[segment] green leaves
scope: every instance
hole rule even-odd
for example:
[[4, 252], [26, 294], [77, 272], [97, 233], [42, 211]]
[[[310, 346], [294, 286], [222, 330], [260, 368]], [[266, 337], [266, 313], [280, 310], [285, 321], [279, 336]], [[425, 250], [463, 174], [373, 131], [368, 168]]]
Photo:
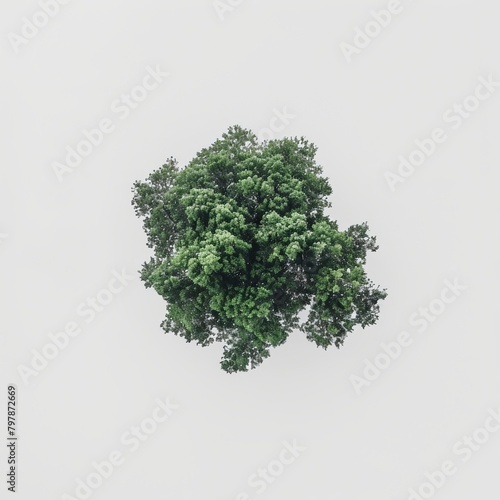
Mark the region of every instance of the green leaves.
[[[387, 295], [373, 285], [364, 272], [367, 251], [377, 251], [376, 239], [368, 235], [368, 225], [364, 223], [340, 232], [337, 224], [324, 214], [331, 188], [315, 160], [316, 147], [302, 138], [275, 140], [260, 144], [253, 132], [234, 126], [209, 148], [204, 149], [181, 171], [173, 157], [144, 181], [134, 183], [132, 203], [138, 216], [142, 218], [149, 245], [154, 251], [154, 257], [142, 266], [141, 277], [147, 287], [153, 287], [167, 302], [167, 313], [162, 325], [164, 329], [204, 346], [218, 340], [225, 345], [221, 367], [228, 372], [244, 371], [257, 366], [269, 356], [270, 348], [283, 344], [294, 329], [299, 329], [319, 347], [340, 346], [346, 336], [357, 325], [364, 327], [376, 323], [379, 311], [378, 302]], [[308, 319], [301, 325], [298, 314], [310, 305]]]

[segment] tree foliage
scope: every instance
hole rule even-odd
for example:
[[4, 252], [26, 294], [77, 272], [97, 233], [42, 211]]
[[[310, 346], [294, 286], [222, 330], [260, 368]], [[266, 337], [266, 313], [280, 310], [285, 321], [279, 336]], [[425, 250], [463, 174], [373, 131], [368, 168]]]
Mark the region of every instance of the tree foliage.
[[[368, 235], [368, 224], [353, 225], [343, 232], [325, 213], [332, 189], [315, 160], [316, 147], [303, 138], [288, 138], [260, 143], [251, 131], [234, 125], [208, 148], [201, 150], [185, 168], [180, 169], [175, 159], [171, 158], [143, 182], [134, 182], [132, 203], [138, 216], [143, 218], [149, 246], [155, 253], [143, 266], [140, 275], [146, 287], [151, 287], [166, 301], [167, 311], [162, 326], [166, 332], [172, 332], [202, 346], [218, 341], [223, 343], [222, 368], [228, 372], [246, 371], [259, 365], [269, 354], [270, 348], [283, 344], [294, 329], [299, 329], [319, 347], [340, 346], [356, 325], [364, 327], [375, 323], [379, 313], [378, 302], [387, 295], [368, 279], [364, 270], [367, 252], [377, 250], [375, 238]], [[306, 322], [299, 322], [299, 313], [304, 310], [308, 313]]]

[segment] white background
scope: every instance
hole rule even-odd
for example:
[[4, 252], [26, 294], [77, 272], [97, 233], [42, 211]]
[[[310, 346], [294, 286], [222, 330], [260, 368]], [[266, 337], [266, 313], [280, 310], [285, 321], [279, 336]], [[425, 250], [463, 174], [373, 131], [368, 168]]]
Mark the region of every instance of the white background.
[[[159, 1], [71, 0], [17, 52], [8, 38], [41, 9], [35, 1], [18, 2], [2, 2], [0, 21], [2, 62], [2, 100], [0, 218], [1, 314], [1, 407], [6, 408], [8, 383], [18, 388], [18, 493], [13, 497], [2, 480], [0, 497], [47, 500], [75, 494], [76, 481], [92, 472], [92, 462], [105, 460], [111, 451], [120, 450], [127, 460], [93, 493], [91, 498], [213, 500], [232, 500], [245, 491], [250, 498], [300, 500], [309, 498], [403, 500], [446, 460], [454, 461], [458, 470], [433, 496], [440, 499], [496, 498], [500, 489], [500, 434], [493, 434], [466, 464], [453, 450], [455, 443], [483, 425], [489, 410], [500, 406], [498, 312], [498, 184], [500, 96], [493, 94], [456, 131], [443, 121], [443, 112], [473, 93], [481, 76], [500, 80], [498, 6], [493, 0], [405, 2], [402, 11], [349, 64], [341, 49], [386, 1], [246, 1], [219, 16], [210, 0]], [[333, 187], [331, 215], [344, 228], [367, 220], [381, 248], [368, 259], [368, 275], [389, 292], [376, 326], [350, 334], [342, 348], [323, 351], [296, 333], [255, 371], [230, 376], [219, 369], [220, 345], [204, 349], [161, 331], [164, 307], [161, 297], [143, 287], [136, 272], [149, 255], [143, 230], [130, 205], [132, 182], [144, 178], [172, 155], [183, 165], [235, 123], [259, 132], [284, 107], [295, 116], [276, 136], [305, 136], [319, 147], [318, 158]], [[448, 140], [394, 191], [390, 190], [383, 173], [397, 169], [399, 155], [407, 156], [436, 126], [447, 130]], [[67, 146], [73, 147], [103, 118], [111, 118], [117, 129], [60, 183], [53, 170], [53, 161], [63, 162]], [[18, 372], [68, 321], [78, 322], [83, 332], [25, 385]], [[156, 398], [168, 398], [180, 407], [133, 454], [120, 442], [123, 433], [153, 413]], [[402, 331], [409, 331], [414, 342], [358, 395], [351, 380]], [[109, 107], [141, 81], [149, 65], [171, 73], [124, 121]], [[115, 269], [136, 277], [89, 325], [76, 312], [80, 303], [105, 288]], [[248, 484], [249, 476], [279, 457], [283, 441], [294, 441], [306, 448], [262, 494]], [[409, 323], [410, 316], [439, 297], [447, 278], [468, 287], [422, 334]], [[5, 479], [7, 449], [3, 440], [0, 467]]]

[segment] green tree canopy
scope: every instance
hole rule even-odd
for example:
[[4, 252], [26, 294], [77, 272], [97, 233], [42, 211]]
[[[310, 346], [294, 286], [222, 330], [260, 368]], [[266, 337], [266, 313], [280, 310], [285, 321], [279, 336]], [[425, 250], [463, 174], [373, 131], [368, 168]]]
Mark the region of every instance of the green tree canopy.
[[[147, 287], [151, 287], [166, 300], [167, 310], [162, 326], [166, 332], [172, 332], [202, 346], [218, 341], [223, 343], [222, 368], [228, 372], [246, 371], [259, 365], [269, 354], [270, 348], [283, 344], [292, 330], [299, 329], [319, 347], [340, 346], [356, 325], [367, 326], [377, 322], [379, 311], [378, 301], [386, 297], [386, 292], [373, 285], [364, 272], [367, 252], [377, 250], [375, 238], [368, 235], [368, 224], [353, 225], [343, 232], [323, 211], [331, 205], [327, 198], [333, 191], [315, 160], [316, 147], [303, 138], [290, 138], [260, 142], [251, 131], [234, 126], [211, 146], [202, 150], [181, 170], [173, 157], [143, 182], [134, 182], [132, 203], [138, 216], [143, 218], [149, 246], [155, 254], [142, 268], [141, 277]], [[305, 309], [308, 313], [307, 321], [300, 323], [298, 314]]]

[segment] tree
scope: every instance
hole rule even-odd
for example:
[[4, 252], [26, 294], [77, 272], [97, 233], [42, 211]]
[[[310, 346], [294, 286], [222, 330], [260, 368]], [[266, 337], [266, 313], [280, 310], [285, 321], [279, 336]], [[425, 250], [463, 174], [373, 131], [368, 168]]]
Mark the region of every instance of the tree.
[[[151, 287], [166, 301], [167, 311], [162, 328], [205, 347], [215, 341], [223, 343], [222, 368], [228, 372], [246, 371], [259, 365], [269, 354], [270, 348], [283, 344], [294, 329], [299, 329], [319, 347], [340, 346], [356, 325], [367, 326], [377, 322], [379, 311], [378, 302], [386, 297], [386, 291], [375, 288], [364, 272], [367, 252], [377, 250], [375, 237], [368, 236], [368, 224], [353, 225], [343, 232], [323, 211], [332, 204], [327, 200], [332, 191], [328, 181], [315, 161], [316, 147], [303, 138], [290, 138], [260, 142], [251, 131], [234, 125], [208, 148], [203, 149], [181, 170], [173, 157], [143, 182], [134, 182], [132, 203], [138, 216], [143, 218], [149, 247], [154, 251], [153, 257], [142, 266], [141, 275], [146, 287]], [[300, 323], [299, 312], [308, 311], [307, 321]]]

